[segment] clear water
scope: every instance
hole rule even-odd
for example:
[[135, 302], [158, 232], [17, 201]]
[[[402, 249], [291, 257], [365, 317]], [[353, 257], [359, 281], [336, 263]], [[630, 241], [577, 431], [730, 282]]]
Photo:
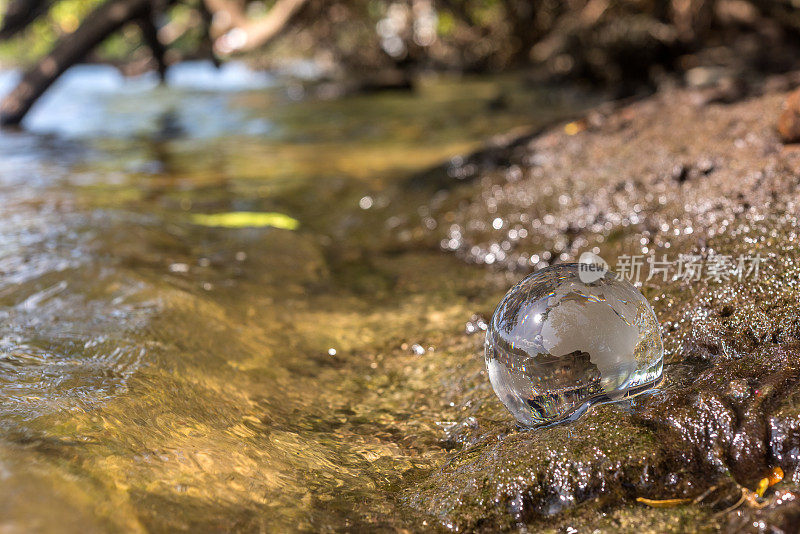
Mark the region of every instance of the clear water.
[[633, 285], [609, 273], [590, 283], [582, 281], [576, 263], [551, 266], [531, 274], [513, 287], [498, 305], [487, 331], [485, 349], [486, 364], [494, 392], [519, 422], [528, 426], [541, 426], [574, 418], [595, 403], [620, 399], [645, 390], [658, 383], [662, 373], [663, 348], [659, 326], [655, 314], [647, 301]]
[[[397, 497], [446, 460], [441, 423], [465, 417], [443, 379], [469, 379], [482, 369], [479, 348], [462, 332], [471, 314], [491, 307], [504, 288], [486, 282], [485, 271], [440, 251], [438, 233], [428, 245], [424, 235], [403, 241], [394, 229], [398, 220], [418, 218], [433, 192], [407, 186], [410, 175], [477, 147], [491, 135], [554, 120], [575, 111], [575, 102], [514, 79], [441, 79], [424, 82], [417, 92], [357, 96], [336, 101], [294, 100], [287, 82], [230, 67], [218, 72], [199, 63], [173, 70], [174, 85], [158, 88], [151, 79], [125, 80], [108, 67], [76, 67], [37, 105], [22, 131], [0, 134], [0, 532], [245, 532], [423, 530], [428, 516], [400, 506]], [[299, 228], [210, 228], [193, 223], [196, 214], [238, 211], [280, 213], [298, 220]], [[9, 88], [15, 74], [0, 75], [0, 87]], [[486, 387], [485, 376], [478, 376], [474, 388]], [[505, 94], [505, 109], [491, 104]]]

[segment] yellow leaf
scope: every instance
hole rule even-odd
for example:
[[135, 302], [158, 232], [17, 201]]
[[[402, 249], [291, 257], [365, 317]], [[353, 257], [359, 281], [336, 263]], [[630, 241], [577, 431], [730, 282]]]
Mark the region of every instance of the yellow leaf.
[[565, 133], [570, 136], [575, 135], [586, 129], [585, 123], [580, 122], [570, 122], [565, 125], [564, 128]]
[[763, 497], [764, 493], [769, 486], [769, 478], [765, 478], [761, 479], [758, 485], [756, 490], [756, 494], [760, 497]]
[[650, 499], [642, 497], [637, 497], [636, 501], [644, 504], [651, 507], [663, 508], [670, 507], [678, 506], [689, 503], [693, 500], [688, 498], [664, 499], [665, 500]]
[[290, 230], [295, 230], [299, 225], [299, 221], [284, 214], [273, 212], [225, 212], [227, 213], [207, 214], [194, 214], [191, 218], [192, 222], [199, 225], [211, 227], [237, 228], [254, 227], [272, 227]]
[[774, 485], [783, 480], [784, 476], [784, 472], [781, 467], [774, 467], [769, 477], [769, 485], [770, 487]]

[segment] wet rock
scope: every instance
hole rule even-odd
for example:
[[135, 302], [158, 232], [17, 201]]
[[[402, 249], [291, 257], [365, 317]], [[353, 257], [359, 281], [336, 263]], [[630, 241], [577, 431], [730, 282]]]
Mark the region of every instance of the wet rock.
[[[436, 223], [443, 248], [470, 263], [488, 266], [493, 279], [514, 281], [533, 269], [559, 261], [575, 261], [582, 251], [594, 249], [618, 271], [620, 257], [641, 258], [639, 282], [661, 322], [665, 345], [665, 384], [659, 393], [630, 403], [599, 407], [571, 425], [536, 431], [518, 431], [487, 387], [453, 387], [447, 395], [456, 405], [472, 406], [447, 434], [448, 455], [441, 467], [404, 496], [408, 506], [428, 512], [444, 525], [470, 531], [490, 531], [500, 528], [578, 528], [600, 524], [625, 532], [672, 530], [698, 528], [765, 531], [789, 528], [800, 514], [800, 335], [798, 229], [800, 155], [783, 149], [770, 117], [777, 116], [783, 96], [763, 89], [764, 95], [726, 106], [694, 107], [692, 90], [671, 91], [607, 112], [588, 129], [554, 127], [521, 141], [497, 158], [471, 159], [473, 180], [427, 210]], [[694, 276], [673, 268], [668, 274], [650, 273], [653, 259], [695, 257], [704, 260], [722, 255], [732, 271], [703, 271]], [[751, 492], [777, 466], [784, 470], [787, 478], [765, 492], [763, 501], [748, 501], [731, 511], [745, 487]], [[638, 496], [653, 499], [695, 498], [712, 489], [714, 498], [655, 513], [635, 501]]]

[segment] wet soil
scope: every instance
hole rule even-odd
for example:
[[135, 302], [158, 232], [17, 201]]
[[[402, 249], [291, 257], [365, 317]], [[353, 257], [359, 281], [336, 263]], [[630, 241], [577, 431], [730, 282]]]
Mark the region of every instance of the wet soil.
[[[776, 127], [786, 93], [769, 92], [728, 104], [704, 102], [689, 90], [672, 90], [626, 105], [604, 105], [579, 119], [521, 137], [472, 157], [456, 159], [438, 171], [441, 177], [418, 222], [409, 224], [400, 238], [411, 247], [425, 241], [485, 270], [487, 278], [499, 284], [556, 261], [575, 261], [582, 251], [594, 249], [614, 267], [622, 255], [642, 257], [641, 290], [656, 310], [665, 343], [665, 382], [659, 392], [622, 404], [599, 406], [572, 425], [532, 431], [519, 430], [489, 388], [480, 357], [482, 334], [456, 349], [473, 355], [461, 367], [440, 377], [443, 393], [459, 410], [443, 442], [449, 451], [442, 465], [405, 492], [405, 504], [431, 513], [443, 525], [460, 530], [490, 532], [499, 528], [555, 532], [593, 531], [638, 532], [696, 531], [795, 532], [800, 516], [800, 253], [798, 249], [798, 216], [800, 212], [800, 149], [780, 142]], [[759, 275], [720, 277], [703, 273], [698, 280], [648, 275], [648, 256], [675, 261], [680, 254], [737, 258], [761, 257]], [[767, 490], [762, 504], [745, 503], [731, 511], [745, 488], [753, 489], [778, 466], [786, 479]], [[700, 502], [662, 508], [648, 507], [635, 499], [693, 499], [707, 493]], [[487, 318], [492, 306], [473, 310]]]

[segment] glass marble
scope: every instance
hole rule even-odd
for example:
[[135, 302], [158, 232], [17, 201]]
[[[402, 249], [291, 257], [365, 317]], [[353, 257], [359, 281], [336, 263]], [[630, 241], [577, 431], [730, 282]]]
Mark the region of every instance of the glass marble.
[[659, 383], [662, 377], [663, 347], [658, 321], [649, 303], [633, 285], [608, 271], [588, 283], [581, 280], [578, 264], [559, 264], [533, 273], [511, 288], [496, 308], [487, 331], [485, 346], [485, 358], [490, 381], [497, 396], [523, 426], [538, 427], [575, 419], [594, 404], [618, 400], [649, 390]]

